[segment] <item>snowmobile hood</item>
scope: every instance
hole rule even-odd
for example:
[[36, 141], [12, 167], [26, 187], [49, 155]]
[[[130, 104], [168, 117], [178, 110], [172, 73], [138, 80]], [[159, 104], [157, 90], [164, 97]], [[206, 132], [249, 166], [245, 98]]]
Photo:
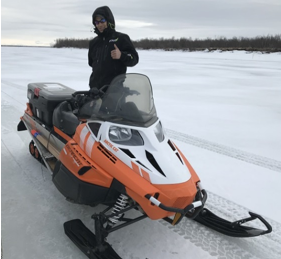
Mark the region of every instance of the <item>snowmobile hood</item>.
[[115, 29], [115, 20], [112, 12], [108, 6], [101, 6], [103, 7], [98, 7], [94, 12], [92, 16], [92, 22], [95, 27], [96, 27], [94, 22], [97, 15], [101, 15], [106, 19], [108, 23], [108, 27], [112, 28], [110, 29]]

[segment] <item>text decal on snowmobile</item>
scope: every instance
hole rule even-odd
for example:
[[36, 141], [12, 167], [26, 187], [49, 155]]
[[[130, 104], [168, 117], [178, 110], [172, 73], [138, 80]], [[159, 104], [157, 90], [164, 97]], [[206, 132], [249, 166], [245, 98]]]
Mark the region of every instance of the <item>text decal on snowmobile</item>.
[[104, 143], [107, 144], [113, 151], [117, 152], [120, 150], [107, 140], [105, 138]]

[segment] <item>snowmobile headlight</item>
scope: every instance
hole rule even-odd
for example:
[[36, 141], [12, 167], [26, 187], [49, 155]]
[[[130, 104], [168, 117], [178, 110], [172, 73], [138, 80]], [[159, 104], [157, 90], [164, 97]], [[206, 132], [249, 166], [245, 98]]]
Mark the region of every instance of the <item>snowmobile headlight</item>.
[[154, 129], [154, 132], [159, 142], [162, 142], [164, 139], [165, 138], [164, 133], [161, 122], [159, 120], [159, 122]]
[[137, 130], [115, 126], [111, 126], [109, 130], [109, 138], [112, 142], [123, 145], [140, 146], [144, 144], [144, 142], [140, 134]]

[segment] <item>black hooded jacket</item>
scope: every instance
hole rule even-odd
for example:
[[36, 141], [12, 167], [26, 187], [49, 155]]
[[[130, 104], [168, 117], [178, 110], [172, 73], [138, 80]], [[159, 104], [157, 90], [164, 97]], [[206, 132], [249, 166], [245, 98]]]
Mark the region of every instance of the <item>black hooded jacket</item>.
[[[126, 73], [127, 69], [127, 66], [131, 67], [136, 65], [139, 59], [138, 54], [133, 45], [128, 35], [115, 31], [115, 22], [114, 17], [111, 11], [108, 6], [104, 6], [96, 9], [93, 15], [93, 25], [96, 15], [102, 15], [107, 21], [107, 27], [101, 34], [96, 27], [94, 32], [99, 36], [97, 36], [89, 42], [88, 63], [92, 68], [92, 73], [90, 77], [90, 83], [89, 81], [90, 88], [97, 87], [98, 89], [105, 85], [110, 83], [115, 76]], [[120, 59], [112, 59], [111, 55], [111, 51], [115, 49], [114, 44], [118, 47], [121, 52], [121, 55]]]

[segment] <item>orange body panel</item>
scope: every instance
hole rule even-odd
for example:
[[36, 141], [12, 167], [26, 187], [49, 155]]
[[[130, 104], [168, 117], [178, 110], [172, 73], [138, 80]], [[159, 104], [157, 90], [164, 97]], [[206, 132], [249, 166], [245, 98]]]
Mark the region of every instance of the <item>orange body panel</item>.
[[143, 178], [147, 180], [149, 182], [151, 182], [149, 174], [144, 170], [142, 168], [141, 171]]
[[143, 197], [149, 193], [154, 194], [157, 190], [147, 181], [138, 173], [137, 173], [131, 168], [125, 164], [110, 152], [103, 146], [99, 142], [95, 142], [92, 151], [91, 156], [91, 160], [96, 164], [98, 163], [102, 168], [105, 172], [110, 172], [110, 175], [122, 183], [122, 184], [131, 188]]
[[[188, 205], [193, 202], [195, 196], [197, 191], [196, 187], [193, 181], [191, 179], [188, 181], [180, 184], [162, 185], [153, 185], [157, 190], [157, 192], [159, 195], [157, 199], [163, 204], [170, 207], [180, 208], [183, 209]], [[128, 195], [132, 198], [139, 203], [142, 208], [151, 219], [155, 220], [174, 215], [175, 213], [166, 211], [152, 204], [150, 201], [143, 197], [140, 197], [137, 192], [133, 189], [126, 188]], [[148, 193], [152, 195], [154, 194]]]
[[[86, 131], [86, 124], [82, 124], [77, 127], [73, 140], [69, 141], [60, 154], [60, 159], [65, 166], [78, 178], [83, 181], [109, 188], [114, 178], [120, 182], [125, 186], [127, 194], [140, 205], [145, 212], [150, 218], [155, 220], [174, 215], [175, 213], [165, 211], [151, 203], [145, 196], [148, 194], [153, 196], [158, 195], [158, 200], [165, 205], [171, 207], [184, 209], [188, 204], [192, 203], [197, 192], [196, 184], [199, 180], [197, 175], [184, 156], [180, 153], [186, 164], [191, 174], [191, 178], [187, 181], [179, 184], [161, 185], [152, 184], [148, 173], [133, 161], [130, 167], [117, 158], [114, 153], [120, 152], [117, 148], [110, 151], [98, 141], [93, 142], [91, 149], [86, 152], [87, 144], [91, 133]], [[78, 174], [79, 170], [86, 166], [92, 168], [82, 175]], [[81, 141], [81, 133], [83, 130], [83, 141]]]
[[84, 145], [83, 146], [83, 150], [86, 150], [86, 145], [89, 138], [91, 134], [90, 131], [89, 131], [86, 136], [85, 139]]
[[[90, 160], [80, 147], [71, 139], [65, 146], [61, 152], [59, 158], [62, 163], [78, 178], [83, 181], [86, 182], [109, 188], [112, 182], [113, 177], [111, 176], [101, 168]], [[82, 175], [78, 174], [79, 170], [84, 167], [91, 167], [87, 172]]]
[[133, 162], [131, 162], [132, 167], [133, 171], [139, 175], [140, 175], [140, 173], [139, 166], [137, 165]]
[[185, 208], [185, 207], [193, 202], [196, 194], [197, 193], [196, 182], [195, 184], [192, 178], [189, 179], [189, 180], [183, 183], [178, 184], [162, 185], [154, 185], [161, 191], [158, 198], [161, 202], [167, 206], [169, 206], [179, 208]]
[[192, 178], [195, 184], [196, 183], [200, 181], [200, 180], [197, 174], [193, 168], [184, 155], [180, 150], [176, 147], [181, 156], [182, 157], [192, 176]]
[[59, 129], [58, 128], [54, 126], [54, 131], [67, 141], [71, 140], [71, 138]]
[[79, 144], [80, 142], [80, 135], [84, 127], [86, 127], [86, 124], [80, 124], [76, 129], [76, 131], [73, 137], [73, 140], [77, 143]]
[[92, 161], [99, 163], [105, 171], [110, 173], [113, 177], [125, 185], [126, 189], [128, 195], [137, 202], [151, 219], [160, 219], [175, 214], [173, 213], [165, 211], [154, 205], [152, 205], [150, 201], [145, 198], [146, 193], [153, 196], [157, 193], [159, 193], [158, 200], [167, 206], [182, 208], [193, 202], [195, 196], [197, 191], [196, 186], [196, 182], [198, 178], [194, 179], [190, 179], [186, 182], [180, 184], [162, 185], [154, 185], [150, 183], [149, 175], [136, 164], [132, 162], [132, 169], [121, 161], [99, 143], [96, 142], [93, 148], [91, 155]]

